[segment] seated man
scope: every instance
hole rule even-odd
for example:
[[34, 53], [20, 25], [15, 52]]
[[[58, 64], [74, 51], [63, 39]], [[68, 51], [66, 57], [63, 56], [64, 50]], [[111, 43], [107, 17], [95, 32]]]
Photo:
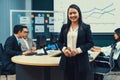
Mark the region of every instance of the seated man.
[[21, 25], [15, 25], [13, 31], [14, 34], [12, 36], [8, 37], [6, 41], [5, 40], [4, 49], [4, 55], [3, 53], [2, 58], [3, 66], [4, 66], [3, 70], [6, 70], [12, 73], [16, 73], [15, 68], [15, 63], [12, 62], [11, 59], [13, 56], [20, 55], [25, 55], [31, 53], [31, 51], [30, 50], [23, 52], [21, 49], [21, 47], [19, 39], [22, 38], [25, 33], [24, 33], [23, 29], [28, 27]]
[[32, 39], [28, 37], [28, 32], [29, 34], [28, 28], [24, 28], [23, 31], [25, 34], [24, 33], [23, 38], [20, 39], [21, 45], [22, 52], [23, 51], [31, 50], [33, 53], [36, 49], [36, 43], [32, 41]]

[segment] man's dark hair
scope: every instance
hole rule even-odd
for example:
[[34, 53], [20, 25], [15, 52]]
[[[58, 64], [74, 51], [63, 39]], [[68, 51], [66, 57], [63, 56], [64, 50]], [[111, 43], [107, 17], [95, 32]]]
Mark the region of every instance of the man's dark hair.
[[15, 25], [14, 28], [13, 32], [14, 34], [18, 34], [19, 31], [22, 32], [23, 28], [27, 28], [27, 26], [21, 25]]

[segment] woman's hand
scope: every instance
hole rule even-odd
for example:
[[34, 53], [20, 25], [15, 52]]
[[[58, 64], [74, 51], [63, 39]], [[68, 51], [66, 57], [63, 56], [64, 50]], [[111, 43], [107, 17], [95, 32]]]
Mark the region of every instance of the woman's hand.
[[72, 57], [72, 56], [70, 48], [66, 48], [64, 51], [65, 56], [68, 57]]
[[70, 57], [77, 56], [75, 55], [79, 54], [77, 49], [75, 49], [71, 50], [70, 48], [66, 48], [64, 51], [65, 56]]
[[73, 49], [71, 52], [72, 56], [77, 56], [75, 55], [79, 54], [77, 49]]
[[91, 47], [93, 48], [89, 49], [95, 52], [101, 52], [101, 48], [95, 47]]

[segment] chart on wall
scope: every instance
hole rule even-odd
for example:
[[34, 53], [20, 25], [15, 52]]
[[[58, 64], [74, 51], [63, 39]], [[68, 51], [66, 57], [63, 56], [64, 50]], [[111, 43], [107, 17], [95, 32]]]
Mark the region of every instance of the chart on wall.
[[[113, 0], [63, 0], [65, 1], [61, 0], [54, 0], [54, 11], [58, 10], [61, 11], [65, 12], [67, 16], [67, 8], [68, 8], [70, 4], [77, 4], [80, 8], [82, 13], [83, 21], [86, 23], [91, 25], [91, 29], [93, 33], [112, 33], [114, 30], [115, 29], [119, 27], [120, 27], [119, 24], [120, 26], [120, 14], [117, 13], [120, 13], [119, 9], [120, 11], [118, 4], [119, 6], [119, 2], [116, 0], [117, 1]], [[65, 18], [67, 19], [66, 15]]]

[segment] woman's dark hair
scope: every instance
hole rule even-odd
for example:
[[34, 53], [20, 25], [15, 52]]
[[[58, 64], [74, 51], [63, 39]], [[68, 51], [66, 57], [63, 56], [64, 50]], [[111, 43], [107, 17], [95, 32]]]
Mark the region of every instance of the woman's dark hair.
[[23, 28], [27, 28], [27, 26], [21, 25], [15, 25], [13, 31], [14, 34], [17, 34], [19, 31], [22, 32]]
[[82, 20], [82, 16], [80, 8], [75, 4], [71, 4], [68, 9], [67, 12], [67, 26], [70, 27], [71, 23], [70, 19], [69, 21], [68, 13], [70, 8], [73, 8], [77, 10], [79, 14], [79, 16], [78, 23], [81, 28]]
[[114, 29], [116, 30], [114, 31], [118, 36], [119, 37], [117, 41], [120, 41], [120, 28], [116, 28], [118, 29]]

